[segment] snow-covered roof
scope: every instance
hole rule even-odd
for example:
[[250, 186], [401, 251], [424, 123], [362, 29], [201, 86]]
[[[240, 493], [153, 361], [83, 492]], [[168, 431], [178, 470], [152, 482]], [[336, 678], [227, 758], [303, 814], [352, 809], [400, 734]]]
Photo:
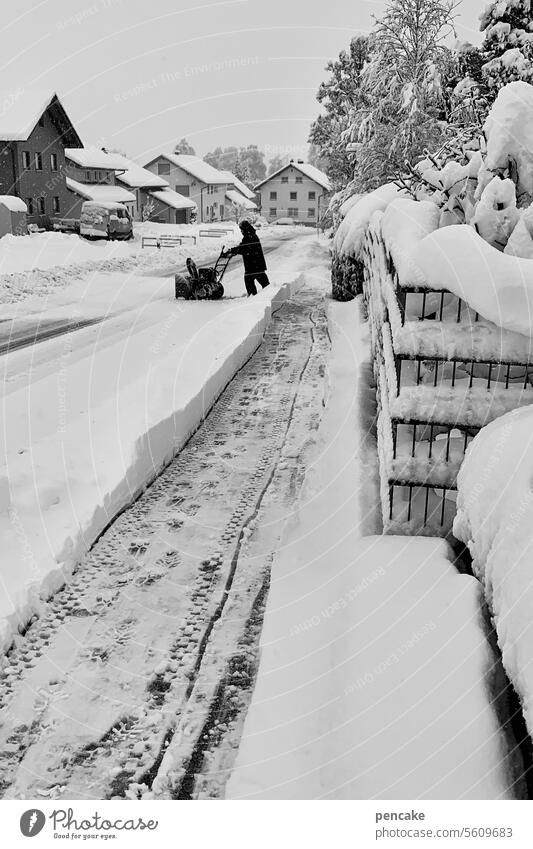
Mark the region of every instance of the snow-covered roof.
[[68, 177], [66, 179], [67, 188], [84, 198], [83, 199], [100, 202], [123, 203], [135, 201], [135, 195], [123, 188], [119, 186], [103, 184], [83, 184]]
[[271, 174], [255, 186], [256, 191], [263, 185], [279, 175], [289, 167], [294, 167], [307, 177], [315, 182], [327, 191], [331, 191], [331, 185], [328, 177], [316, 167], [304, 162], [293, 160], [282, 167], [272, 174]]
[[93, 208], [91, 207], [113, 210], [118, 207], [122, 207], [122, 203], [117, 201], [104, 201], [92, 200], [90, 201], [85, 201], [83, 206]]
[[[170, 154], [164, 153], [160, 155], [165, 158], [171, 163], [181, 168], [196, 179], [206, 184], [215, 184], [222, 185], [228, 182], [223, 173], [196, 156], [184, 154]], [[150, 162], [154, 162], [153, 158]]]
[[21, 88], [14, 90], [0, 90], [0, 140], [26, 140], [29, 136], [40, 118], [56, 97], [56, 93], [52, 90], [26, 89]]
[[242, 206], [247, 209], [256, 209], [257, 205], [252, 201], [236, 190], [227, 190], [225, 197], [238, 206]]
[[253, 200], [255, 196], [254, 190], [252, 190], [243, 182], [231, 172], [226, 170], [221, 170], [220, 173], [227, 179], [227, 183], [234, 185], [237, 190], [248, 199]]
[[177, 209], [196, 208], [197, 204], [189, 198], [169, 188], [167, 189], [150, 191], [149, 194], [161, 202], [172, 208]]
[[0, 195], [0, 205], [4, 206], [9, 210], [13, 212], [27, 212], [27, 207], [25, 203], [19, 198], [15, 196], [9, 195]]
[[117, 154], [109, 154], [103, 150], [94, 146], [82, 148], [69, 148], [65, 149], [65, 155], [67, 159], [83, 168], [92, 168], [112, 170], [123, 170], [127, 165], [129, 161]]
[[128, 161], [129, 167], [124, 172], [117, 174], [117, 178], [123, 183], [133, 188], [141, 188], [145, 187], [164, 188], [169, 186], [168, 182], [162, 177], [140, 166], [133, 162]]

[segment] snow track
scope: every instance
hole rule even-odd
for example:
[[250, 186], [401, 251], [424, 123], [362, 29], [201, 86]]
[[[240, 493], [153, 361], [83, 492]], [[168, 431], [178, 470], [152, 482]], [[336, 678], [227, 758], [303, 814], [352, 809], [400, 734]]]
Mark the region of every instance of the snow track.
[[258, 645], [272, 559], [301, 482], [324, 407], [325, 355], [330, 346], [322, 290], [304, 287], [274, 315], [262, 345], [229, 385], [201, 427], [170, 466], [140, 498], [114, 522], [88, 554], [68, 584], [57, 593], [7, 656], [0, 678], [0, 738], [1, 794], [6, 798], [192, 798], [221, 796], [233, 762], [256, 674]]

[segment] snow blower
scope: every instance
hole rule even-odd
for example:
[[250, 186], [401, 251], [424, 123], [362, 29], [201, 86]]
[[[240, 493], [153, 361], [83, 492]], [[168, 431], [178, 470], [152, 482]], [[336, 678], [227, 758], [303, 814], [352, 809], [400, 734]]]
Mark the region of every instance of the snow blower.
[[213, 267], [206, 267], [198, 268], [191, 257], [186, 260], [187, 269], [189, 273], [188, 277], [178, 273], [175, 276], [175, 299], [182, 298], [188, 300], [214, 300], [222, 298], [224, 294], [224, 289], [221, 281], [232, 256], [225, 255], [224, 246]]

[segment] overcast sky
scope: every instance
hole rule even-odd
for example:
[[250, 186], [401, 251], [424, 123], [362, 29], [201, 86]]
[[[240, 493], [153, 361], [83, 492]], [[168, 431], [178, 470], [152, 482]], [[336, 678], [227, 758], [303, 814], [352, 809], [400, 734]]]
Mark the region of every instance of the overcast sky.
[[[278, 153], [305, 155], [309, 124], [319, 111], [315, 96], [327, 59], [335, 57], [355, 33], [369, 31], [373, 14], [379, 15], [385, 4], [374, 0], [215, 0], [67, 0], [21, 0], [17, 3], [3, 3], [1, 27], [2, 40], [2, 88], [38, 87], [57, 91], [85, 144], [117, 146], [142, 163], [161, 150], [171, 150], [176, 140], [185, 135], [202, 156], [214, 147], [255, 143], [264, 151], [267, 159]], [[457, 25], [458, 37], [479, 43], [477, 16], [486, 4], [483, 0], [463, 0]]]

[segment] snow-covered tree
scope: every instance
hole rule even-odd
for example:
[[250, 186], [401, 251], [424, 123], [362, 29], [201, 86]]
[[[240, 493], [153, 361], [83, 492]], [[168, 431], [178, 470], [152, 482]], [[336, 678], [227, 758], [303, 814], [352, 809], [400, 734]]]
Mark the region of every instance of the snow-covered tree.
[[311, 125], [309, 139], [310, 146], [317, 154], [333, 184], [340, 188], [353, 178], [353, 155], [346, 151], [346, 134], [357, 111], [368, 105], [361, 84], [361, 75], [364, 67], [369, 58], [369, 39], [365, 36], [357, 36], [351, 40], [349, 49], [341, 51], [337, 59], [328, 63], [325, 68], [329, 76], [319, 87], [317, 98], [324, 110]]
[[186, 138], [181, 138], [177, 143], [174, 150], [174, 154], [180, 154], [195, 155], [195, 150]]
[[531, 0], [496, 0], [488, 5], [480, 17], [480, 29], [484, 34], [482, 49], [484, 59], [483, 77], [494, 98], [500, 88], [508, 82], [520, 80], [528, 82], [533, 82], [533, 21], [531, 17]]
[[268, 165], [267, 172], [267, 176], [272, 174], [281, 169], [284, 165], [288, 164], [289, 160], [289, 156], [276, 155], [269, 160]]
[[266, 165], [264, 161], [264, 153], [260, 151], [257, 145], [248, 145], [245, 147], [241, 147], [239, 150], [236, 175], [246, 183], [253, 185], [266, 177]]
[[219, 146], [204, 156], [204, 161], [216, 168], [222, 170], [229, 170], [246, 183], [254, 184], [266, 177], [266, 165], [264, 161], [264, 153], [255, 145], [249, 145], [241, 147], [230, 146], [223, 149]]
[[450, 52], [443, 42], [453, 31], [455, 0], [390, 0], [383, 16], [377, 20], [371, 39], [370, 59], [361, 73], [361, 86], [368, 100], [367, 108], [353, 110], [351, 118], [351, 141], [360, 144], [357, 150], [356, 179], [358, 187], [364, 190], [377, 186], [403, 167], [405, 162], [415, 162], [425, 147], [435, 148], [443, 138], [446, 129], [447, 107], [442, 76], [450, 61]]

